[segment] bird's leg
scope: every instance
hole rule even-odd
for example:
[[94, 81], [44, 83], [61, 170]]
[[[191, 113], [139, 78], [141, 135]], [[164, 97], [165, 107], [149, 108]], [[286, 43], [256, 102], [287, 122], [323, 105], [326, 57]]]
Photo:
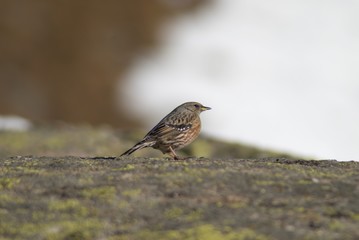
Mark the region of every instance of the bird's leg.
[[171, 145], [169, 148], [171, 153], [170, 154], [173, 158], [175, 160], [179, 160], [179, 159], [175, 152], [172, 148]]

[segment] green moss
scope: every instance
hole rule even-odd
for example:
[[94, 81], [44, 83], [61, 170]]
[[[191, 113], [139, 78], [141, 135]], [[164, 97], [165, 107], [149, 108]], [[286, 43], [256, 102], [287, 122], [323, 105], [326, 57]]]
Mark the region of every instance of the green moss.
[[76, 240], [89, 239], [94, 239], [98, 236], [99, 230], [103, 228], [102, 224], [98, 220], [92, 219], [88, 219], [80, 221], [68, 221], [60, 222], [53, 224], [46, 225], [46, 229], [44, 229], [44, 235], [45, 239], [51, 239], [55, 240], [66, 239]]
[[118, 200], [117, 207], [120, 209], [126, 209], [130, 207], [131, 206], [129, 202], [128, 201], [120, 200], [119, 202]]
[[341, 222], [340, 221], [335, 219], [336, 220], [332, 220], [329, 225], [329, 229], [335, 231], [339, 231], [344, 229], [345, 227], [345, 225]]
[[189, 240], [197, 240], [201, 239], [212, 240], [266, 240], [271, 239], [252, 230], [248, 228], [243, 229], [239, 230], [232, 230], [228, 227], [223, 231], [220, 230], [209, 224], [205, 224], [192, 228], [181, 230], [157, 231], [144, 230], [131, 236], [123, 236], [118, 239], [128, 239], [165, 240], [180, 240], [184, 239]]
[[9, 178], [4, 177], [0, 178], [0, 190], [9, 189], [11, 189], [16, 185], [20, 183], [20, 179], [18, 178]]
[[23, 173], [23, 174], [34, 175], [44, 174], [47, 172], [43, 169], [37, 169], [26, 166], [25, 167], [21, 166], [17, 166], [19, 167], [16, 167], [16, 170]]
[[135, 169], [135, 166], [132, 164], [126, 164], [125, 166], [119, 169], [119, 170], [124, 171], [130, 171]]
[[0, 145], [4, 147], [4, 149], [8, 149], [12, 151], [16, 151], [21, 149], [23, 148], [30, 143], [30, 136], [24, 132], [3, 132], [2, 134], [1, 132]]
[[300, 179], [297, 183], [301, 185], [306, 185], [313, 184], [313, 181], [312, 180], [304, 179]]
[[52, 212], [66, 213], [70, 213], [78, 217], [78, 216], [82, 217], [87, 216], [88, 212], [87, 209], [79, 200], [75, 199], [66, 199], [64, 200], [52, 200], [48, 205], [48, 209]]
[[82, 176], [78, 181], [79, 184], [84, 186], [88, 186], [94, 184], [94, 182], [91, 176]]
[[354, 213], [350, 215], [351, 219], [353, 219], [355, 221], [359, 222], [359, 213], [354, 214]]
[[212, 152], [212, 148], [211, 144], [207, 141], [203, 139], [199, 139], [195, 141], [195, 142], [191, 144], [191, 155], [194, 156], [207, 157], [211, 156]]
[[95, 239], [98, 235], [100, 230], [104, 228], [101, 222], [95, 219], [82, 219], [80, 220], [72, 220], [51, 222], [41, 223], [34, 223], [30, 222], [26, 223], [14, 223], [3, 221], [0, 222], [0, 239], [6, 239], [7, 236], [10, 239], [55, 239], [53, 240], [62, 239]]
[[14, 194], [12, 194], [8, 192], [0, 192], [0, 206], [4, 204], [12, 203], [13, 204], [19, 204], [24, 202], [25, 201], [17, 196], [15, 198]]
[[115, 171], [122, 171], [126, 172], [127, 171], [131, 171], [135, 169], [135, 165], [131, 164], [127, 164], [124, 166], [122, 166], [118, 168], [113, 168], [110, 170]]
[[189, 213], [185, 216], [185, 220], [189, 222], [195, 222], [200, 220], [203, 216], [203, 210], [201, 209], [197, 209], [195, 210], [194, 210]]
[[130, 190], [126, 190], [122, 192], [122, 195], [125, 196], [129, 197], [134, 198], [138, 197], [141, 193], [141, 189], [128, 189]]
[[50, 150], [55, 150], [62, 149], [66, 144], [68, 140], [66, 140], [66, 138], [59, 137], [58, 135], [54, 135], [54, 136], [48, 138], [44, 144], [43, 146], [47, 149]]
[[201, 209], [197, 209], [193, 210], [185, 209], [182, 208], [177, 206], [173, 206], [173, 207], [168, 208], [160, 215], [163, 215], [164, 219], [165, 219], [169, 221], [175, 220], [173, 221], [190, 222], [195, 222], [200, 220], [203, 216], [203, 210]]
[[174, 219], [178, 218], [183, 215], [183, 210], [181, 208], [177, 207], [173, 207], [173, 208], [168, 209], [164, 212], [164, 216], [169, 219]]
[[98, 200], [107, 202], [111, 202], [115, 200], [116, 194], [116, 188], [112, 186], [106, 186], [102, 187], [99, 187], [95, 188], [85, 189], [81, 191], [81, 195], [86, 198]]
[[256, 183], [254, 184], [261, 186], [268, 186], [275, 185], [276, 183], [275, 181], [269, 180], [259, 180], [254, 182]]

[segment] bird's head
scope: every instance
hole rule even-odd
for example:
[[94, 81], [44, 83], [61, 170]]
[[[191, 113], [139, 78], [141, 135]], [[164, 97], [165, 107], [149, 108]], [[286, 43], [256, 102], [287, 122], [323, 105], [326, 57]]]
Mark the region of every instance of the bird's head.
[[188, 102], [183, 104], [179, 107], [182, 107], [188, 110], [196, 113], [199, 114], [204, 111], [212, 109], [209, 107], [203, 106], [203, 105], [197, 102]]

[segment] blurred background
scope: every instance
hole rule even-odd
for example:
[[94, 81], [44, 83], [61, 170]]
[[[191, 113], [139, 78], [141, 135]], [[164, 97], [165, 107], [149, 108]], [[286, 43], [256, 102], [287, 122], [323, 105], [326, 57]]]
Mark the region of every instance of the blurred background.
[[333, 0], [312, 1], [258, 0], [162, 0], [105, 1], [85, 0], [72, 1], [0, 0], [0, 114], [3, 119], [13, 116], [19, 116], [35, 122], [47, 122], [60, 121], [77, 124], [108, 125], [121, 129], [150, 128], [175, 107], [186, 101], [198, 101], [214, 110], [202, 114], [203, 133], [218, 138], [315, 158], [346, 160], [358, 159], [359, 153], [359, 2], [354, 0], [343, 1]]

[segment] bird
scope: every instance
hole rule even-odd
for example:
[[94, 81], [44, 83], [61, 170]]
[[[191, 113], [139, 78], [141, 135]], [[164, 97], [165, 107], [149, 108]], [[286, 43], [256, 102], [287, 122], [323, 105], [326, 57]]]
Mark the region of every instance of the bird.
[[167, 115], [154, 127], [145, 135], [143, 139], [121, 155], [120, 157], [129, 155], [138, 150], [149, 147], [159, 150], [164, 154], [168, 154], [175, 160], [180, 160], [175, 151], [185, 147], [196, 139], [200, 133], [201, 127], [200, 112], [212, 109], [197, 102], [187, 102], [180, 105]]

